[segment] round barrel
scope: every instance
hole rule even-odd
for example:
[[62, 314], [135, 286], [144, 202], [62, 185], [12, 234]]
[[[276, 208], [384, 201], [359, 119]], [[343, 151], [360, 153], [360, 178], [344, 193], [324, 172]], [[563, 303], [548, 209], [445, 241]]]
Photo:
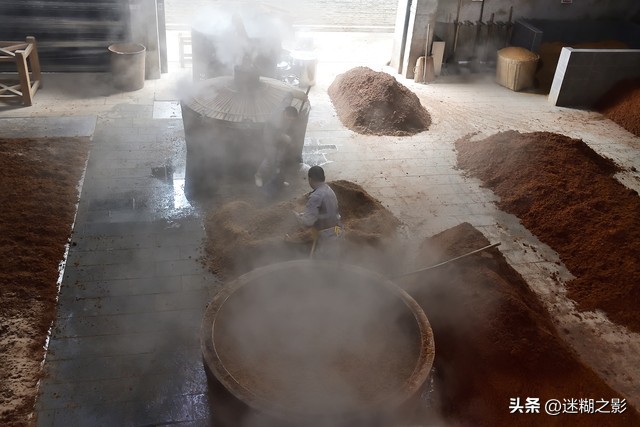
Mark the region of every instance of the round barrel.
[[145, 46], [135, 43], [120, 43], [111, 45], [108, 47], [111, 57], [111, 68], [113, 83], [116, 88], [123, 91], [133, 91], [138, 90], [144, 87], [145, 75], [145, 66], [146, 50]]

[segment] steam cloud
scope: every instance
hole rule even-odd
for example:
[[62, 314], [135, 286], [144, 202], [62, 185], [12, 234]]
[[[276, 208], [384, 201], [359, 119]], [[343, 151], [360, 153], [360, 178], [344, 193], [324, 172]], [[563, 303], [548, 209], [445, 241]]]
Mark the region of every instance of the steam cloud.
[[[232, 3], [206, 9], [198, 15], [193, 23], [192, 28], [207, 37], [214, 44], [216, 60], [230, 69], [241, 64], [247, 55], [252, 61], [259, 57], [268, 57], [277, 60], [280, 53], [279, 49], [281, 41], [292, 38], [293, 34], [292, 28], [283, 14], [270, 11], [254, 2], [243, 2], [239, 4]], [[242, 27], [246, 32], [247, 40], [242, 33]]]
[[[237, 290], [222, 306], [216, 318], [213, 337], [217, 353], [228, 371], [237, 382], [276, 407], [280, 406], [284, 413], [299, 414], [304, 418], [304, 425], [319, 426], [352, 425], [352, 420], [335, 414], [365, 412], [367, 425], [389, 425], [390, 420], [399, 416], [393, 407], [386, 407], [388, 401], [407, 390], [406, 382], [416, 366], [420, 347], [417, 324], [411, 313], [392, 292], [375, 282], [372, 277], [347, 268], [331, 269], [331, 265], [308, 265], [283, 270], [271, 269], [269, 273]], [[264, 425], [259, 414], [251, 414], [242, 426]]]

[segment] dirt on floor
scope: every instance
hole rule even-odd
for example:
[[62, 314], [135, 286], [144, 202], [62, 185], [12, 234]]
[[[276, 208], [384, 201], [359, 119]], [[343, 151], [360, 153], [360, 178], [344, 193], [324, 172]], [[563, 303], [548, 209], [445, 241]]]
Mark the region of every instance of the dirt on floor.
[[[576, 407], [589, 412], [589, 399], [593, 399], [595, 408], [602, 407], [604, 399], [610, 403], [603, 410], [612, 411], [611, 399], [624, 399], [604, 383], [560, 338], [547, 312], [521, 276], [510, 267], [498, 249], [494, 248], [400, 282], [425, 310], [433, 329], [436, 349], [435, 365], [435, 406], [440, 409], [446, 425], [479, 426], [622, 426], [640, 425], [640, 415], [627, 403], [623, 414], [581, 413], [552, 416], [545, 413], [545, 403], [554, 398], [565, 404], [570, 399], [588, 399]], [[425, 240], [416, 261], [417, 266], [433, 264], [488, 245], [488, 240], [467, 222]], [[523, 411], [528, 398], [539, 398], [540, 413], [510, 413], [511, 399], [518, 399]]]
[[[261, 205], [253, 200], [245, 199], [230, 201], [209, 213], [205, 221], [207, 235], [205, 264], [215, 273], [225, 278], [234, 277], [249, 271], [256, 267], [288, 260], [309, 257], [312, 239], [311, 232], [300, 228], [294, 213], [303, 211], [308, 195], [269, 205]], [[328, 183], [336, 194], [343, 223], [346, 231], [343, 251], [353, 257], [361, 254], [369, 248], [374, 249], [387, 239], [392, 239], [400, 222], [377, 200], [368, 194], [361, 186], [348, 181], [341, 180]]]
[[635, 191], [627, 188], [613, 177], [619, 169], [612, 161], [602, 158], [582, 141], [557, 134], [544, 132], [523, 133], [508, 130], [480, 141], [464, 139], [457, 142], [458, 164], [471, 175], [480, 179], [502, 199], [498, 204], [500, 208], [519, 217], [526, 228], [559, 253], [561, 259], [576, 278], [567, 283], [568, 297], [576, 301], [579, 310], [603, 310], [611, 320], [636, 332], [640, 332], [640, 317], [637, 304], [640, 299], [640, 210], [640, 198]]
[[563, 47], [570, 47], [578, 49], [627, 49], [628, 45], [623, 42], [614, 40], [575, 44], [571, 45], [563, 42], [552, 42], [542, 43], [539, 48], [540, 61], [536, 75], [537, 84], [538, 88], [541, 92], [548, 93], [551, 87], [561, 52]]
[[350, 129], [363, 134], [407, 136], [427, 130], [431, 123], [430, 115], [420, 102], [417, 96], [388, 73], [374, 71], [366, 67], [357, 67], [337, 76], [328, 89], [328, 93], [343, 124]]
[[635, 135], [640, 137], [640, 79], [624, 80], [618, 83], [598, 101], [595, 107], [596, 110], [600, 112], [605, 116]]
[[78, 195], [77, 186], [85, 166], [88, 150], [88, 140], [68, 138], [0, 140], [0, 222], [0, 258], [3, 264], [0, 274], [0, 398], [0, 424], [4, 426], [31, 426], [35, 420], [28, 418], [33, 411], [44, 353], [44, 347], [48, 330], [55, 315], [59, 263], [62, 261], [76, 210]]

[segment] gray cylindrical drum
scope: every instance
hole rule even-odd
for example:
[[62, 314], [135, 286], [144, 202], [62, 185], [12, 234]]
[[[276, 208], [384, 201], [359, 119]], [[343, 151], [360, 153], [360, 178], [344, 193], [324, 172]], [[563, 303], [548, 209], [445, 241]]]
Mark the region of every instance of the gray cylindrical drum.
[[114, 86], [118, 89], [124, 91], [133, 91], [138, 90], [144, 87], [146, 50], [145, 46], [135, 43], [121, 43], [108, 46], [111, 56], [111, 69]]
[[291, 56], [294, 69], [299, 78], [299, 83], [301, 87], [308, 87], [316, 85], [316, 72], [318, 60], [316, 54], [311, 51], [292, 51]]

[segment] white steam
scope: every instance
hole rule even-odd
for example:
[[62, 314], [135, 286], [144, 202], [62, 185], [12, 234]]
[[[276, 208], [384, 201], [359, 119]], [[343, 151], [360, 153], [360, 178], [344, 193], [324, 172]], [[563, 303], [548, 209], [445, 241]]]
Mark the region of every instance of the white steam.
[[285, 14], [265, 7], [257, 3], [251, 2], [228, 2], [216, 7], [206, 8], [199, 13], [192, 24], [193, 30], [205, 35], [215, 48], [216, 60], [230, 68], [241, 65], [248, 56], [252, 61], [259, 57], [265, 57], [277, 60], [280, 54], [281, 42], [293, 38], [293, 30]]

